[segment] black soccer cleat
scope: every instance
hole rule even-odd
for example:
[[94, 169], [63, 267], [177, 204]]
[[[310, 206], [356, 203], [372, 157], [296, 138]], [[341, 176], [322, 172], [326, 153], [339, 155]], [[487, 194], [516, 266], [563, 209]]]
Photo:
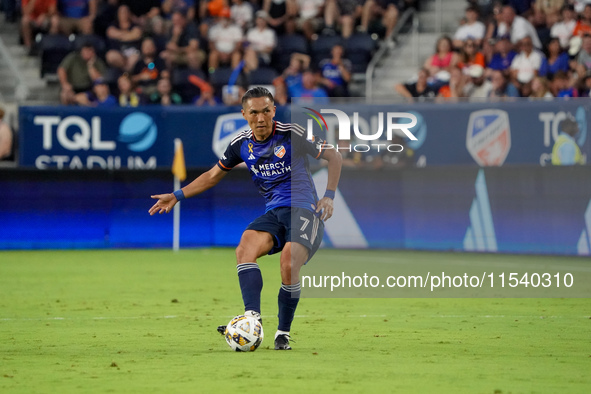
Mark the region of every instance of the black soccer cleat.
[[221, 325], [217, 327], [217, 331], [222, 335], [225, 335], [226, 327], [228, 326], [224, 325]]
[[290, 336], [285, 334], [279, 334], [275, 339], [275, 350], [292, 350], [292, 349], [289, 344]]

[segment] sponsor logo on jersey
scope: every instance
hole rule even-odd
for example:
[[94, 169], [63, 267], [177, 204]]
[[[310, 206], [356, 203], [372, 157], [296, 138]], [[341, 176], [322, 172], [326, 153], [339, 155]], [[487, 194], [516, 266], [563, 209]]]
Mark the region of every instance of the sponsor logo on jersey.
[[506, 111], [491, 109], [487, 109], [473, 112], [469, 119], [466, 140], [466, 146], [468, 151], [476, 162], [482, 166], [499, 166], [503, 164], [510, 150], [511, 145], [510, 124], [508, 115]]
[[284, 146], [283, 145], [279, 145], [274, 148], [274, 154], [279, 158], [283, 158], [286, 152], [286, 150]]

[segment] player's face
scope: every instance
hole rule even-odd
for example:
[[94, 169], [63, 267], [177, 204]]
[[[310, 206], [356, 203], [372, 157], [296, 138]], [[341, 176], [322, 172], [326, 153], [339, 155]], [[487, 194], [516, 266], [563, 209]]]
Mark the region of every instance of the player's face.
[[243, 116], [247, 121], [250, 127], [257, 138], [258, 139], [264, 139], [272, 132], [273, 124], [273, 120], [276, 108], [271, 100], [267, 97], [259, 97], [248, 99], [244, 105], [242, 111]]

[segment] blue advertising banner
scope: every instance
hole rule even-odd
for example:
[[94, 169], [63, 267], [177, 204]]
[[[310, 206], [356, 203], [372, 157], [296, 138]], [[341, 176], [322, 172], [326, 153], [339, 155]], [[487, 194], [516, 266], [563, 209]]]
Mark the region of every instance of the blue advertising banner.
[[[325, 223], [324, 247], [355, 248], [407, 249], [580, 255], [591, 256], [591, 166], [550, 167], [528, 166], [485, 168], [458, 166], [407, 169], [395, 171], [344, 170], [335, 198], [335, 215]], [[168, 247], [172, 245], [173, 215], [148, 215], [148, 209], [154, 202], [149, 195], [169, 191], [173, 188], [169, 170], [149, 171], [68, 171], [0, 170], [0, 249], [79, 248]], [[245, 169], [232, 170], [214, 189], [182, 202], [180, 243], [182, 247], [211, 246], [236, 246], [249, 223], [265, 211], [264, 202]], [[320, 191], [326, 184], [326, 169], [321, 169], [313, 175]], [[199, 174], [195, 171], [188, 174], [188, 182]]]
[[[581, 151], [584, 160], [591, 156], [591, 141], [588, 137], [589, 111], [591, 107], [589, 100], [573, 100], [537, 101], [518, 100], [513, 102], [393, 105], [342, 104], [338, 105], [313, 105], [309, 107], [278, 107], [276, 119], [284, 122], [295, 121], [314, 134], [320, 135], [346, 155], [359, 155], [359, 163], [376, 163], [376, 158], [390, 165], [424, 166], [461, 164], [485, 166], [499, 166], [505, 164], [550, 164], [552, 150], [565, 119], [573, 118], [579, 128], [573, 139]], [[221, 156], [230, 140], [248, 126], [237, 107], [199, 108], [191, 106], [163, 107], [148, 106], [135, 108], [97, 109], [70, 107], [20, 107], [20, 123], [19, 166], [43, 169], [150, 169], [171, 167], [174, 138], [180, 138], [184, 144], [187, 167], [210, 167]], [[347, 118], [346, 127], [339, 119], [339, 113]], [[408, 133], [417, 139], [411, 140]]]
[[[199, 108], [192, 106], [176, 106], [172, 107], [146, 106], [147, 107], [109, 109], [70, 107], [21, 107], [19, 115], [20, 126], [19, 135], [19, 165], [23, 167], [34, 167], [38, 169], [133, 169], [138, 170], [171, 167], [174, 151], [174, 138], [180, 138], [183, 142], [187, 167], [203, 167], [215, 164], [234, 135], [248, 127], [238, 107]], [[283, 109], [278, 109], [277, 119], [285, 118]]]

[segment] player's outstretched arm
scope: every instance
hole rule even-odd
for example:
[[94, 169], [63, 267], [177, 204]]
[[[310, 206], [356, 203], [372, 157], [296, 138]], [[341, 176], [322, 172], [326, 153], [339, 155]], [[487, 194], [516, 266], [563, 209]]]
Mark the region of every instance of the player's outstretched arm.
[[[225, 176], [227, 172], [222, 170], [216, 165], [206, 172], [202, 174], [189, 184], [181, 189], [186, 199], [187, 198], [195, 196], [213, 187]], [[150, 215], [166, 213], [169, 213], [178, 201], [173, 193], [169, 193], [165, 194], [153, 195], [150, 198], [159, 200], [148, 210]]]
[[[321, 220], [325, 221], [332, 217], [333, 211], [333, 203], [334, 193], [337, 189], [340, 178], [342, 163], [342, 156], [336, 149], [330, 149], [324, 152], [323, 158], [328, 161], [328, 169], [327, 192], [323, 198], [317, 203], [316, 212], [321, 212], [322, 210]], [[332, 197], [326, 195], [332, 193]]]

